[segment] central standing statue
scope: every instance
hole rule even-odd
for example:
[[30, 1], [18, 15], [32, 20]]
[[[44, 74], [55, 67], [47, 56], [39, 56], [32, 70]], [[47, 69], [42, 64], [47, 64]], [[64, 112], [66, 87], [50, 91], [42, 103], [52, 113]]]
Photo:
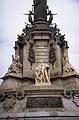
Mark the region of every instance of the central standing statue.
[[32, 1], [34, 2], [34, 21], [39, 21], [39, 20], [43, 21], [47, 21], [47, 0], [36, 0]]
[[35, 84], [38, 85], [45, 85], [46, 84], [51, 85], [50, 80], [50, 72], [49, 65], [45, 63], [41, 63], [37, 68], [36, 66], [35, 77]]

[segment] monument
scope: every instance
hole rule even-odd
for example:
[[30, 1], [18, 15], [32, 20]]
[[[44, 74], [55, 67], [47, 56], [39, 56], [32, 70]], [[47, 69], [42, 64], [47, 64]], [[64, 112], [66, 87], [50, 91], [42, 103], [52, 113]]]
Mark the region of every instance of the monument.
[[26, 120], [24, 119], [31, 120], [59, 120], [57, 119], [64, 120], [69, 120], [67, 119], [74, 120], [78, 120], [79, 118], [79, 75], [70, 63], [69, 61], [68, 52], [68, 44], [66, 40], [65, 39], [65, 35], [60, 34], [60, 29], [58, 28], [56, 23], [52, 25], [53, 19], [53, 15], [55, 15], [56, 14], [52, 14], [51, 10], [49, 10], [47, 4], [47, 0], [33, 0], [33, 6], [34, 10], [33, 11], [29, 11], [28, 18], [30, 24], [25, 24], [25, 28], [22, 30], [22, 34], [18, 36], [17, 41], [15, 41], [15, 55], [12, 55], [12, 63], [8, 69], [7, 73], [3, 76], [3, 81], [0, 87], [0, 119], [9, 120]]

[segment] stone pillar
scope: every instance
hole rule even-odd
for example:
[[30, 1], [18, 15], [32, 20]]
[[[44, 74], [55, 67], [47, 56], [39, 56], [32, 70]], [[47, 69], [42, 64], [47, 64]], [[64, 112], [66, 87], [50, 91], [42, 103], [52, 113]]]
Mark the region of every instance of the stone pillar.
[[28, 53], [29, 45], [27, 41], [27, 44], [24, 44], [23, 51], [23, 77], [27, 77], [27, 72], [30, 66], [30, 64], [28, 60]]
[[23, 50], [23, 78], [30, 78], [28, 79], [33, 78], [34, 78], [34, 66], [33, 68], [34, 65], [31, 66], [30, 62], [28, 61], [29, 47], [29, 42], [26, 42], [28, 43], [24, 45]]

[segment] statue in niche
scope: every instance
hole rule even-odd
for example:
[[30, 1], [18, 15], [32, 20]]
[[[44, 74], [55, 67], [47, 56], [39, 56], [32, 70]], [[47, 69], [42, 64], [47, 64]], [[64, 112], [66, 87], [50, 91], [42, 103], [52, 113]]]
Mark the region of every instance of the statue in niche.
[[34, 62], [35, 64], [35, 52], [33, 48], [34, 47], [34, 43], [32, 42], [30, 42], [29, 52], [28, 59], [28, 61], [31, 63], [31, 67]]
[[54, 43], [52, 42], [49, 43], [50, 48], [49, 53], [49, 63], [51, 63], [53, 65], [56, 60], [56, 55], [54, 45]]
[[50, 82], [50, 72], [49, 65], [44, 63], [41, 63], [37, 68], [36, 66], [35, 75], [35, 84], [37, 85], [41, 85], [50, 84], [48, 85], [52, 84]]
[[7, 76], [10, 72], [11, 73], [21, 74], [22, 72], [22, 64], [20, 62], [18, 54], [17, 56], [14, 60], [14, 56], [12, 54], [12, 63], [8, 69], [8, 72], [6, 74]]
[[47, 21], [47, 0], [34, 0], [34, 21], [41, 20]]

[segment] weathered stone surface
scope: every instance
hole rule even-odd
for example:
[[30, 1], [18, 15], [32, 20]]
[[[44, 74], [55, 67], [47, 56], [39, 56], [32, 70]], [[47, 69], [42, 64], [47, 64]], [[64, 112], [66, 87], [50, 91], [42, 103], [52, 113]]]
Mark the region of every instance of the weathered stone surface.
[[63, 105], [61, 97], [28, 97], [27, 100], [26, 108], [63, 108]]
[[0, 114], [0, 119], [3, 118], [1, 119], [5, 118], [4, 119], [8, 116], [11, 118], [19, 118], [17, 119], [22, 120], [22, 117], [24, 120], [24, 118], [28, 120], [42, 120], [40, 119], [45, 120], [60, 120], [58, 119], [63, 120], [69, 120], [67, 119], [72, 120], [78, 120], [79, 119], [79, 115], [77, 111], [77, 113], [73, 112], [72, 113], [70, 112], [25, 112], [27, 113], [22, 112], [20, 113], [16, 113], [14, 114], [12, 113]]
[[[79, 118], [79, 106], [79, 76], [71, 64], [70, 65], [68, 54], [68, 45], [66, 40], [65, 39], [65, 35], [60, 34], [60, 29], [58, 28], [56, 23], [52, 25], [53, 15], [49, 10], [47, 4], [47, 0], [34, 0], [34, 13], [31, 11], [29, 11], [29, 22], [32, 24], [26, 24], [22, 34], [18, 36], [17, 41], [15, 41], [15, 58], [12, 54], [12, 63], [8, 70], [7, 74], [3, 77], [3, 82], [1, 86], [0, 87], [0, 119], [8, 119], [10, 118], [11, 120], [15, 119], [22, 120], [26, 119], [29, 120], [61, 120], [78, 120]], [[47, 15], [49, 15], [49, 21], [47, 21]], [[34, 22], [32, 17], [34, 14]], [[37, 68], [38, 70], [34, 69]]]

